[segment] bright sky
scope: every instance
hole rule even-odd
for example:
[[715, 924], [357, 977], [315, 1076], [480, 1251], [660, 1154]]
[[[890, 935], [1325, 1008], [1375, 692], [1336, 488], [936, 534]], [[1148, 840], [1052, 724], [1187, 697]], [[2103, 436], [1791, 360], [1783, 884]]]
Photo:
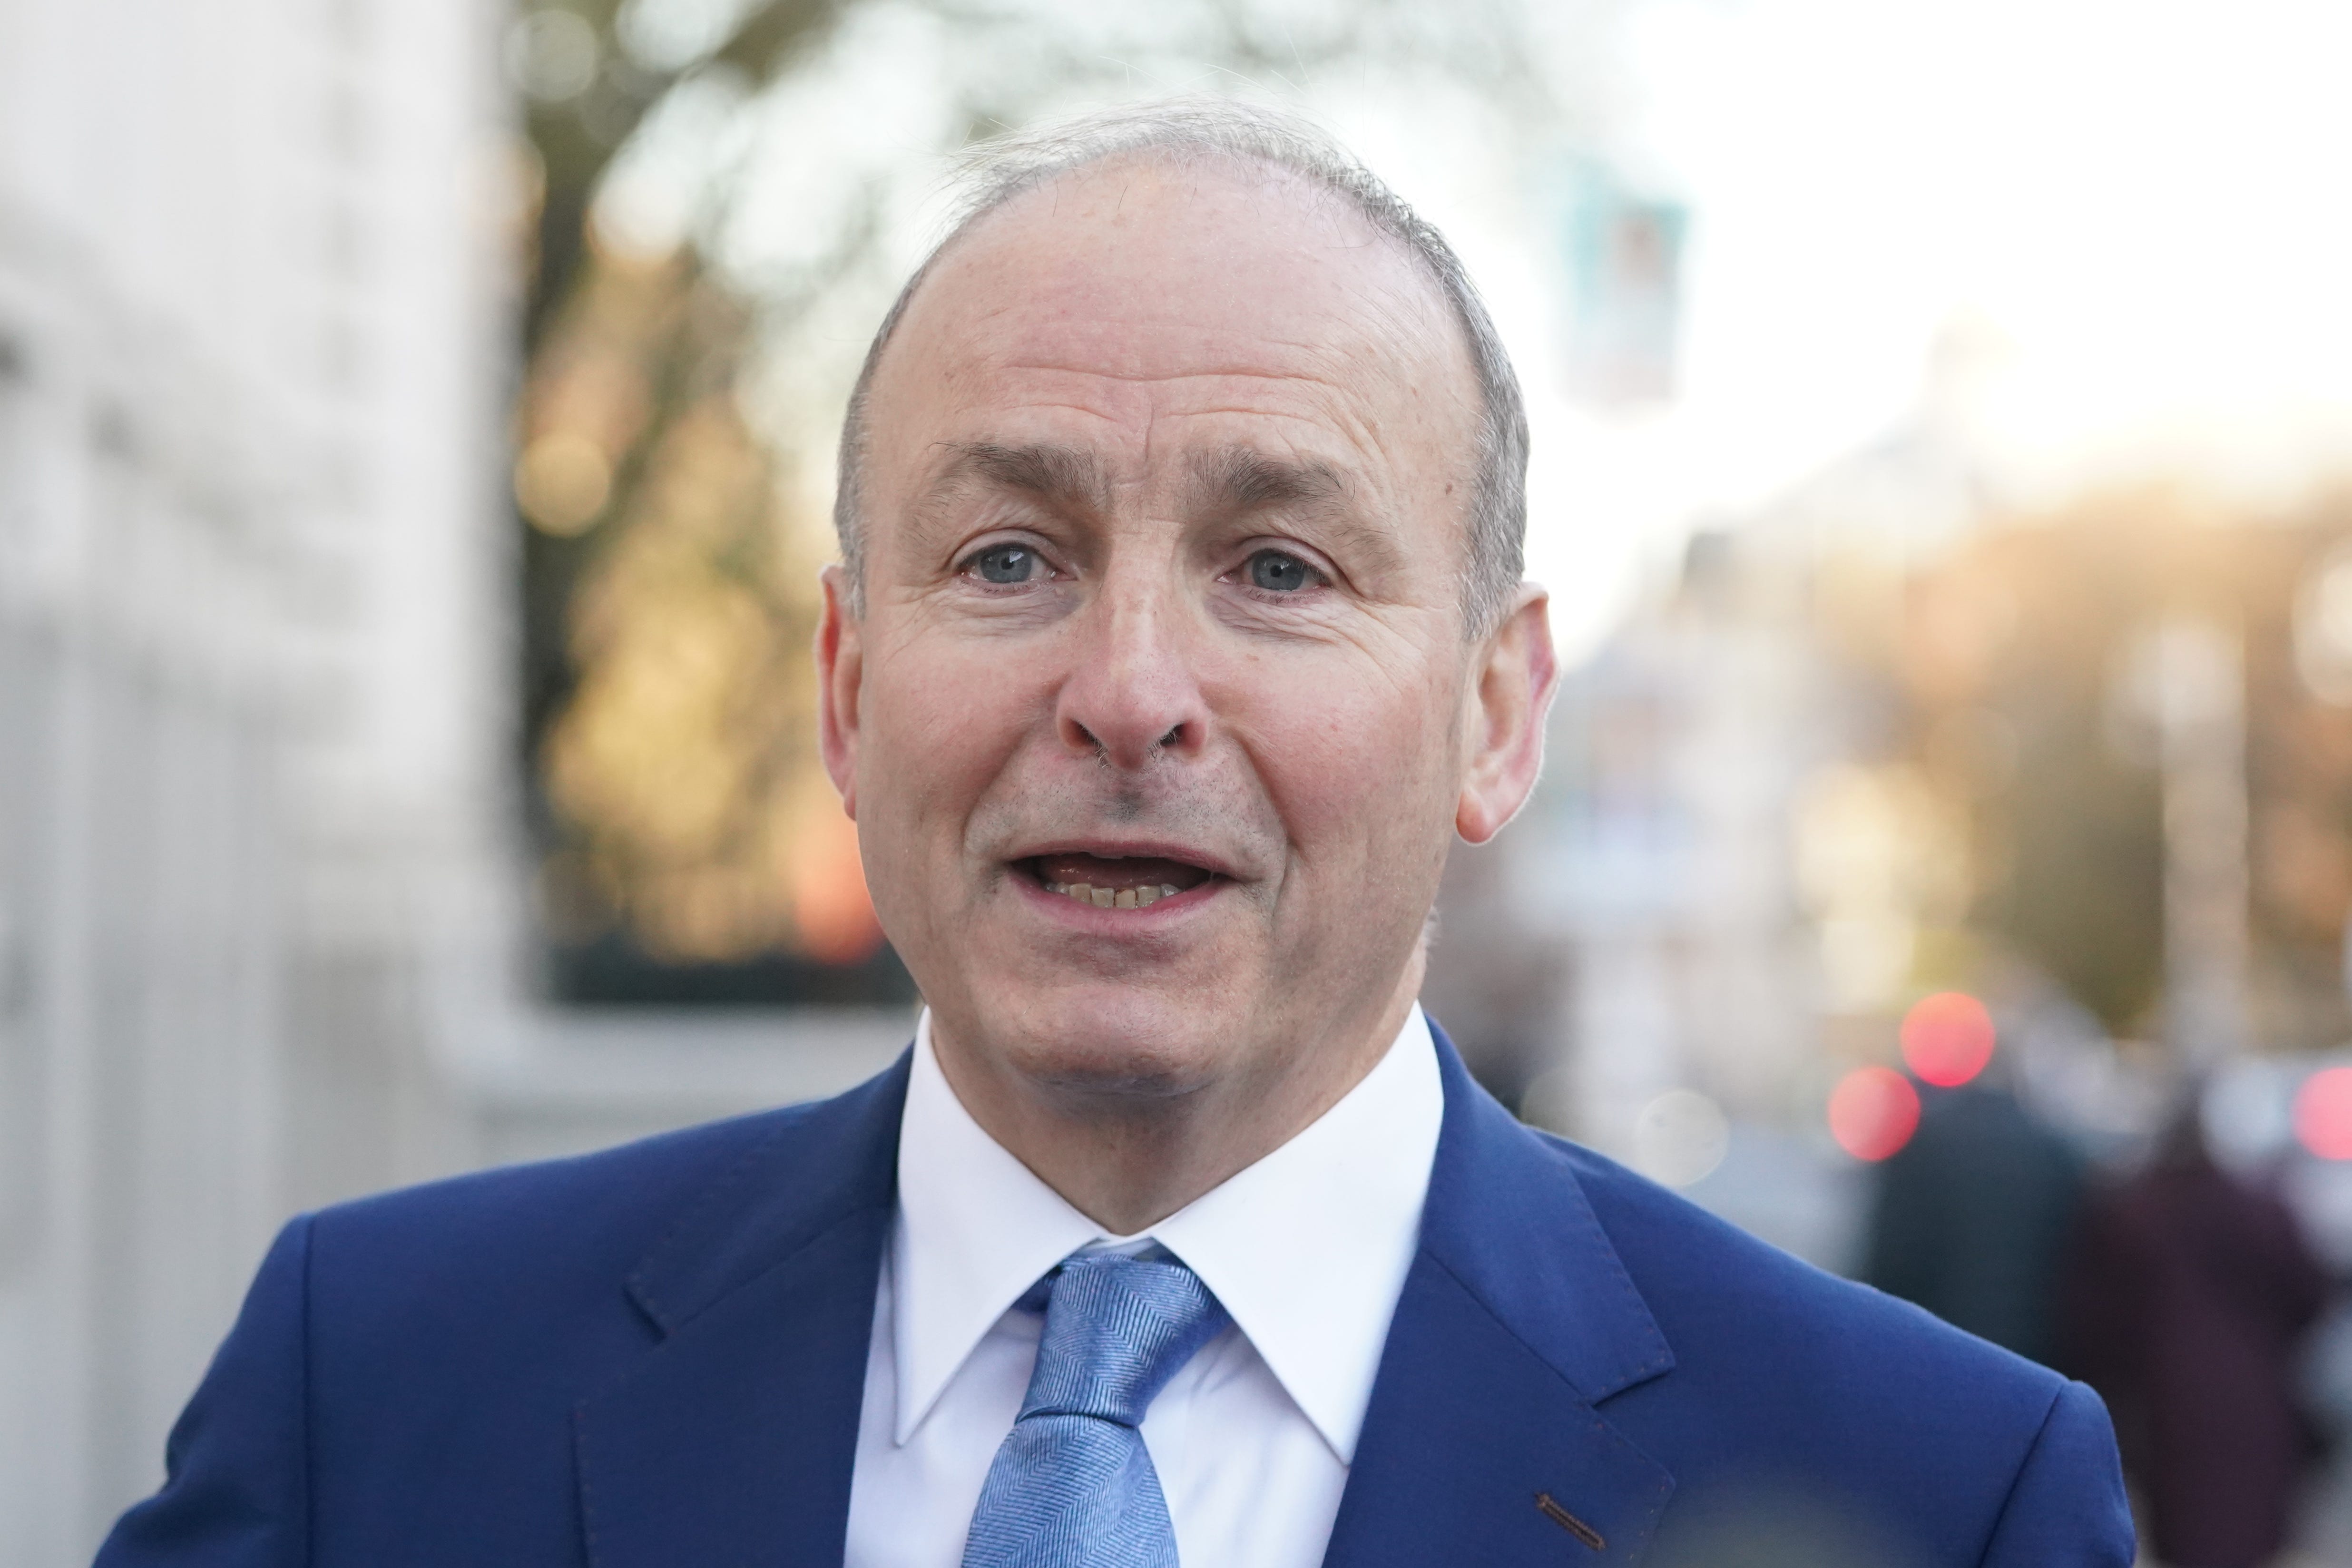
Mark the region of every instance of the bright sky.
[[1692, 206], [1682, 399], [1644, 426], [1597, 426], [1556, 411], [1572, 440], [1546, 453], [1540, 491], [1591, 525], [1550, 531], [1537, 569], [1566, 586], [1563, 631], [1600, 632], [1629, 561], [1677, 536], [1696, 512], [1751, 506], [1895, 421], [1916, 395], [1927, 351], [1940, 324], [1964, 310], [1990, 321], [2015, 348], [1990, 413], [2012, 457], [2053, 489], [2131, 471], [2191, 472], [2277, 494], [2352, 458], [2352, 6], [2319, 0], [2189, 5], [2106, 0], [1982, 0], [1934, 5], [1875, 0], [1654, 0], [1633, 12], [1626, 42], [1633, 109], [1623, 129], [1629, 159]]

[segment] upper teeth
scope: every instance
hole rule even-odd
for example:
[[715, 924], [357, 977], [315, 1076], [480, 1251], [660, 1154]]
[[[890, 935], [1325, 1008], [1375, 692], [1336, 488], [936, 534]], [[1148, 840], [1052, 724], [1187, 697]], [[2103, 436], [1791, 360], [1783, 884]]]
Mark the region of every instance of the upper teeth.
[[1132, 908], [1148, 907], [1160, 899], [1176, 895], [1180, 889], [1169, 884], [1118, 889], [1081, 883], [1049, 883], [1048, 890], [1103, 908]]

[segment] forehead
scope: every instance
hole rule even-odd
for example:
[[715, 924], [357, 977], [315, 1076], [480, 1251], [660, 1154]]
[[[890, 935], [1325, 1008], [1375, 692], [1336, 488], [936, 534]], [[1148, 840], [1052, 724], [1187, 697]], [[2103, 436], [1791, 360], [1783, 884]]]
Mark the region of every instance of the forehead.
[[877, 493], [917, 481], [959, 442], [1048, 440], [1089, 446], [1122, 481], [1179, 473], [1202, 451], [1244, 446], [1328, 463], [1395, 502], [1455, 490], [1475, 449], [1478, 395], [1466, 347], [1438, 288], [1405, 249], [1332, 195], [1276, 171], [1133, 160], [1087, 168], [1013, 199], [950, 243], [910, 302], [878, 370], [868, 403], [869, 482]]

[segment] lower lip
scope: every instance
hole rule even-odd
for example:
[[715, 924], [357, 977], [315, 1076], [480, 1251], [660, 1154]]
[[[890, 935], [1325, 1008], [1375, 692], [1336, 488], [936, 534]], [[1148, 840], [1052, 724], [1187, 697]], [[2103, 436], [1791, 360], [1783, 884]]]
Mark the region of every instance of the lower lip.
[[1204, 907], [1230, 879], [1213, 875], [1202, 882], [1176, 894], [1164, 896], [1148, 906], [1106, 908], [1050, 890], [1027, 873], [1016, 869], [1011, 876], [1020, 891], [1048, 913], [1091, 931], [1138, 931], [1183, 917], [1188, 912]]

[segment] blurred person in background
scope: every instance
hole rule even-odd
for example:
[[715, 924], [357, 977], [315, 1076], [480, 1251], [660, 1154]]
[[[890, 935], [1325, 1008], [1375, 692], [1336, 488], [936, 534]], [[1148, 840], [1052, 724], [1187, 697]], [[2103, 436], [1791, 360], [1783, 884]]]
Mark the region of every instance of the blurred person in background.
[[2064, 1138], [2032, 1114], [2006, 1086], [1986, 1076], [1959, 1088], [1924, 1090], [1921, 1120], [1910, 1142], [1878, 1166], [1863, 1278], [1883, 1290], [1923, 1306], [1948, 1322], [2043, 1364], [2057, 1365], [2054, 1321], [2059, 1269], [2084, 1192], [2084, 1163]]
[[2261, 1568], [2282, 1551], [2315, 1445], [2295, 1394], [2305, 1340], [2326, 1307], [2329, 1286], [2285, 1204], [2219, 1166], [2206, 1142], [2198, 1095], [2188, 1096], [2147, 1168], [2089, 1200], [2063, 1275], [2061, 1329], [2063, 1364], [2103, 1393], [2113, 1413], [2126, 1467], [2144, 1505], [2153, 1552], [2170, 1568]]
[[2089, 1390], [1772, 1249], [1593, 1154], [1526, 1129], [1480, 1089], [1418, 1005], [1428, 919], [1453, 838], [1491, 839], [1531, 790], [1555, 675], [1542, 591], [1521, 581], [1527, 433], [1516, 378], [1454, 253], [1373, 176], [1307, 128], [1240, 106], [1181, 105], [1087, 120], [985, 149], [964, 216], [885, 319], [850, 406], [819, 657], [825, 761], [855, 817], [878, 916], [929, 1004], [907, 1057], [848, 1095], [555, 1164], [510, 1169], [327, 1210], [288, 1226], [173, 1440], [165, 1488], [121, 1521], [105, 1564], [671, 1564], [751, 1561], [924, 1568], [1616, 1563], [1700, 1565], [1762, 1548], [1810, 1564], [2123, 1568], [2134, 1551], [2107, 1418]]

